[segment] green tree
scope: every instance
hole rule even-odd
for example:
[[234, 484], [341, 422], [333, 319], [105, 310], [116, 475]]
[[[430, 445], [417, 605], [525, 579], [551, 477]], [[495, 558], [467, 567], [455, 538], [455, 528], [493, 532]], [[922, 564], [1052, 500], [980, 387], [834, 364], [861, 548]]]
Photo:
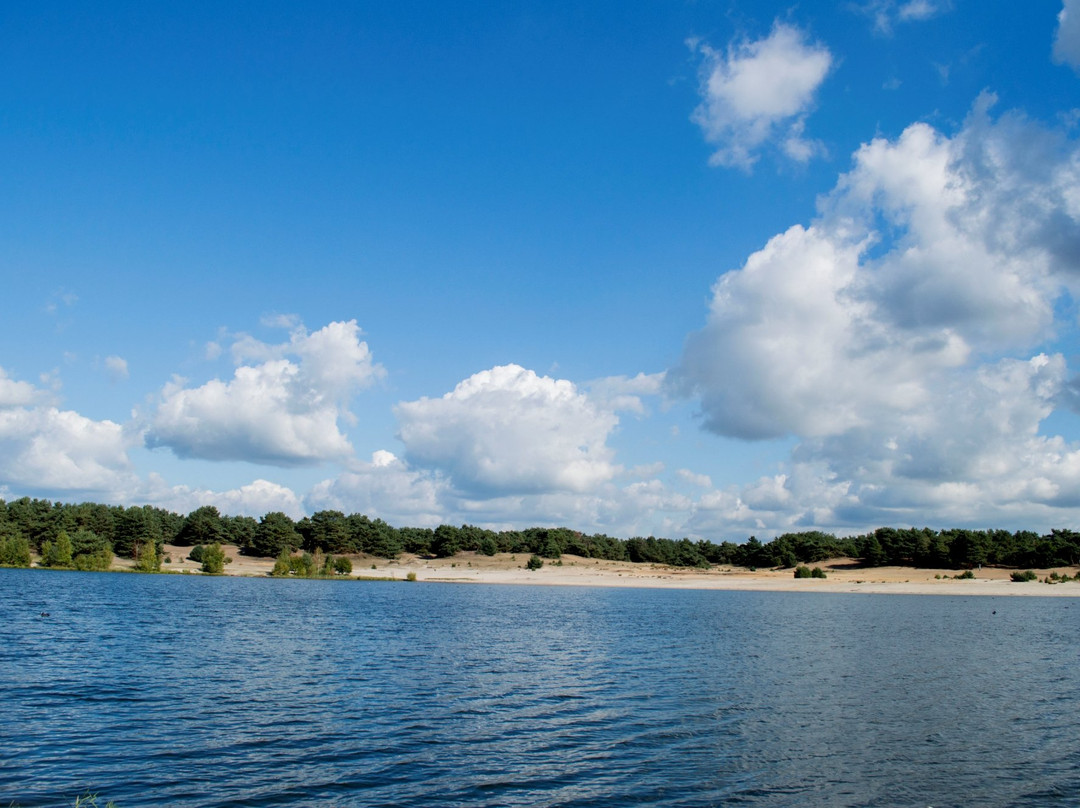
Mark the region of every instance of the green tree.
[[283, 577], [288, 576], [291, 572], [291, 562], [292, 558], [291, 553], [288, 548], [283, 548], [280, 552], [276, 560], [273, 568], [271, 572], [271, 576], [278, 577]]
[[220, 544], [216, 542], [208, 546], [204, 546], [202, 554], [202, 572], [210, 574], [223, 574], [226, 561], [225, 554]]
[[249, 516], [236, 516], [232, 517], [221, 517], [227, 536], [227, 540], [246, 554], [251, 550], [258, 524], [256, 520]]
[[52, 504], [46, 500], [24, 497], [7, 504], [7, 512], [8, 520], [28, 542], [31, 547], [40, 550], [44, 541], [51, 540], [56, 536], [51, 520]]
[[207, 505], [196, 509], [187, 516], [173, 542], [180, 546], [193, 546], [197, 544], [211, 544], [215, 542], [220, 543], [227, 541], [228, 535], [220, 515], [216, 507]]
[[113, 562], [113, 554], [111, 546], [108, 542], [102, 542], [100, 546], [90, 552], [76, 554], [74, 558], [74, 568], [82, 571], [104, 571], [109, 570]]
[[303, 549], [310, 551], [321, 548], [330, 553], [348, 552], [357, 549], [349, 530], [350, 524], [342, 512], [334, 510], [317, 511], [309, 518], [303, 519], [296, 527], [297, 532], [303, 537]]
[[135, 558], [141, 551], [142, 546], [149, 542], [154, 543], [156, 552], [160, 555], [163, 540], [160, 522], [152, 509], [140, 507], [130, 507], [123, 510], [115, 521], [114, 536], [114, 551], [122, 557]]
[[295, 529], [293, 520], [282, 512], [270, 512], [263, 517], [256, 529], [253, 545], [254, 554], [263, 557], [277, 557], [283, 549], [294, 550], [300, 548], [303, 539]]
[[17, 567], [31, 567], [31, 556], [29, 543], [15, 527], [5, 524], [0, 524], [0, 566]]
[[335, 558], [334, 562], [334, 568], [336, 573], [343, 575], [348, 575], [352, 573], [353, 567], [352, 562], [347, 558], [343, 556]]
[[156, 572], [160, 571], [161, 563], [161, 558], [158, 552], [156, 543], [152, 540], [147, 540], [138, 546], [136, 552], [136, 560], [135, 569], [141, 572]]
[[437, 557], [451, 557], [457, 554], [460, 548], [460, 533], [459, 529], [451, 525], [441, 524], [435, 529], [431, 546], [431, 552]]
[[42, 547], [42, 565], [53, 568], [70, 568], [73, 564], [73, 548], [72, 543], [66, 531], [61, 530], [53, 542], [45, 541]]

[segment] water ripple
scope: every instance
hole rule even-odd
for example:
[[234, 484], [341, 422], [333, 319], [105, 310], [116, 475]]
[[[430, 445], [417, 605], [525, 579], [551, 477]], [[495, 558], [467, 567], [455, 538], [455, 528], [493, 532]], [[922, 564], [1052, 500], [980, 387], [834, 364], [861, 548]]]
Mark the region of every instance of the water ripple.
[[597, 806], [920, 806], [1076, 804], [1080, 800], [1077, 651], [1070, 645], [1076, 617], [1055, 599], [982, 599], [376, 584], [80, 574], [1, 570], [0, 597], [6, 624], [0, 664], [5, 711], [0, 724], [0, 804], [62, 806], [87, 789], [131, 806]]

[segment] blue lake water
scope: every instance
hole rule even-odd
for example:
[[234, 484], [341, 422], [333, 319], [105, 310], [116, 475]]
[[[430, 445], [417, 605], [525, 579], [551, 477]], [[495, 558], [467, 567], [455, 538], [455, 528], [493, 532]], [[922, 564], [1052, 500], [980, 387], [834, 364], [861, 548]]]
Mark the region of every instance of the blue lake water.
[[0, 570], [0, 689], [0, 806], [60, 806], [88, 790], [128, 808], [135, 806], [1021, 806], [1080, 805], [1080, 602], [1065, 598], [894, 596], [299, 581]]

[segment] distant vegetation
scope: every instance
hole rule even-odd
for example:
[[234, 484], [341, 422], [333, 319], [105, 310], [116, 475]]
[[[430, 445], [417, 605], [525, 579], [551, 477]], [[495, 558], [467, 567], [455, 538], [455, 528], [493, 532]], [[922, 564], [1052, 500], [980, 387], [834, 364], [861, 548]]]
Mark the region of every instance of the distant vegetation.
[[910, 528], [881, 528], [866, 534], [841, 538], [819, 531], [788, 533], [764, 543], [753, 537], [741, 542], [639, 537], [620, 539], [602, 533], [588, 534], [567, 528], [530, 528], [522, 530], [493, 531], [470, 525], [441, 525], [435, 528], [397, 527], [367, 516], [325, 509], [297, 521], [278, 511], [260, 518], [222, 515], [214, 506], [200, 507], [185, 516], [152, 506], [128, 507], [91, 503], [69, 504], [25, 497], [9, 502], [0, 499], [0, 566], [30, 566], [31, 552], [39, 554], [43, 566], [89, 570], [108, 568], [113, 553], [135, 560], [138, 570], [160, 570], [163, 543], [193, 548], [191, 555], [209, 573], [220, 573], [228, 561], [220, 546], [234, 544], [246, 555], [276, 558], [275, 573], [316, 577], [351, 574], [351, 561], [340, 556], [362, 553], [391, 560], [404, 552], [448, 558], [461, 551], [523, 554], [556, 561], [565, 553], [590, 558], [691, 567], [721, 565], [754, 568], [796, 568], [836, 557], [852, 557], [869, 566], [900, 565], [945, 569], [969, 569], [986, 564], [1026, 569], [1076, 566], [1080, 561], [1080, 533], [1056, 529], [1047, 534], [1025, 531]]

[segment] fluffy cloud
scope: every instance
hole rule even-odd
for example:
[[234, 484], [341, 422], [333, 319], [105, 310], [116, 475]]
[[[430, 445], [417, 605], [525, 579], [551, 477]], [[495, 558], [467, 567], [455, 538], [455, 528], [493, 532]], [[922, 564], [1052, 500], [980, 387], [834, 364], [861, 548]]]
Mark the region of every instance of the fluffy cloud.
[[52, 494], [108, 492], [130, 483], [132, 478], [127, 450], [132, 441], [120, 425], [108, 420], [96, 421], [52, 405], [50, 396], [28, 383], [11, 379], [0, 368], [0, 485]]
[[776, 141], [787, 156], [800, 162], [810, 159], [821, 147], [803, 137], [805, 117], [813, 103], [815, 94], [832, 66], [832, 55], [825, 46], [808, 42], [806, 34], [797, 27], [777, 21], [768, 37], [758, 40], [732, 43], [725, 52], [719, 52], [702, 43], [692, 43], [702, 58], [700, 92], [702, 100], [691, 119], [701, 127], [707, 141], [718, 147], [710, 160], [711, 164], [750, 170], [758, 158], [756, 151], [768, 142]]
[[399, 422], [399, 437], [405, 445], [409, 464], [440, 469], [463, 491], [492, 494], [523, 493], [556, 490], [583, 492], [613, 477], [618, 470], [605, 440], [619, 421], [613, 412], [599, 407], [569, 381], [537, 376], [534, 372], [513, 364], [474, 374], [441, 398], [400, 403], [394, 410]]
[[9, 485], [53, 492], [96, 492], [114, 490], [120, 477], [127, 475], [130, 466], [127, 454], [127, 443], [122, 426], [110, 421], [95, 421], [71, 411], [61, 411], [54, 407], [0, 409], [0, 479]]
[[338, 425], [339, 418], [349, 418], [348, 399], [355, 390], [374, 382], [384, 371], [374, 362], [367, 344], [359, 339], [360, 331], [355, 321], [333, 323], [311, 334], [295, 325], [288, 343], [268, 344], [244, 335], [233, 343], [232, 354], [238, 365], [230, 381], [214, 379], [197, 388], [189, 388], [179, 379], [165, 385], [147, 436], [148, 446], [169, 446], [178, 456], [220, 460], [242, 460], [286, 466], [309, 464], [349, 456], [352, 447]]
[[528, 525], [564, 526], [621, 536], [640, 535], [672, 535], [679, 530], [693, 504], [689, 498], [668, 488], [659, 478], [621, 484], [605, 482], [586, 492], [557, 490], [523, 493], [485, 492], [476, 496], [460, 491], [441, 470], [414, 468], [388, 451], [376, 451], [369, 462], [354, 462], [349, 470], [316, 485], [304, 500], [309, 511], [328, 509], [365, 513], [396, 525], [435, 526], [441, 523], [470, 523], [494, 529], [513, 529]]
[[811, 225], [789, 228], [716, 283], [706, 328], [688, 337], [681, 364], [667, 375], [672, 390], [699, 398], [706, 427], [719, 434], [750, 439], [792, 435], [800, 439], [787, 474], [739, 489], [708, 493], [696, 507], [692, 525], [865, 525], [926, 520], [972, 522], [997, 514], [1010, 519], [1080, 505], [1077, 486], [1078, 449], [1059, 438], [1040, 436], [1040, 424], [1072, 394], [1066, 362], [1060, 354], [1028, 351], [1076, 327], [1070, 320], [1055, 320], [1055, 307], [1066, 288], [1075, 294], [1080, 261], [1080, 148], [1016, 114], [990, 119], [991, 97], [981, 98], [962, 130], [951, 139], [923, 124], [912, 125], [895, 141], [878, 139], [862, 147]]
[[336, 477], [317, 484], [304, 500], [309, 510], [333, 509], [348, 512], [359, 512], [382, 519], [394, 525], [435, 526], [456, 516], [449, 499], [451, 494], [449, 485], [441, 474], [428, 471], [414, 470], [388, 450], [379, 450], [374, 453], [370, 462], [353, 462], [350, 468]]
[[27, 382], [11, 379], [4, 370], [0, 367], [0, 408], [25, 406], [36, 403], [42, 400], [44, 396], [35, 386]]
[[1064, 0], [1062, 9], [1058, 16], [1058, 27], [1053, 48], [1053, 54], [1055, 61], [1069, 65], [1075, 69], [1080, 70], [1080, 0]]
[[259, 518], [269, 512], [280, 511], [295, 519], [301, 518], [304, 514], [301, 499], [288, 487], [261, 478], [235, 489], [218, 491], [181, 485], [169, 486], [159, 475], [151, 474], [145, 483], [140, 483], [136, 490], [127, 494], [120, 501], [127, 505], [135, 502], [151, 504], [177, 513], [186, 514], [202, 506], [212, 505], [218, 508], [221, 513], [229, 515], [244, 515]]

